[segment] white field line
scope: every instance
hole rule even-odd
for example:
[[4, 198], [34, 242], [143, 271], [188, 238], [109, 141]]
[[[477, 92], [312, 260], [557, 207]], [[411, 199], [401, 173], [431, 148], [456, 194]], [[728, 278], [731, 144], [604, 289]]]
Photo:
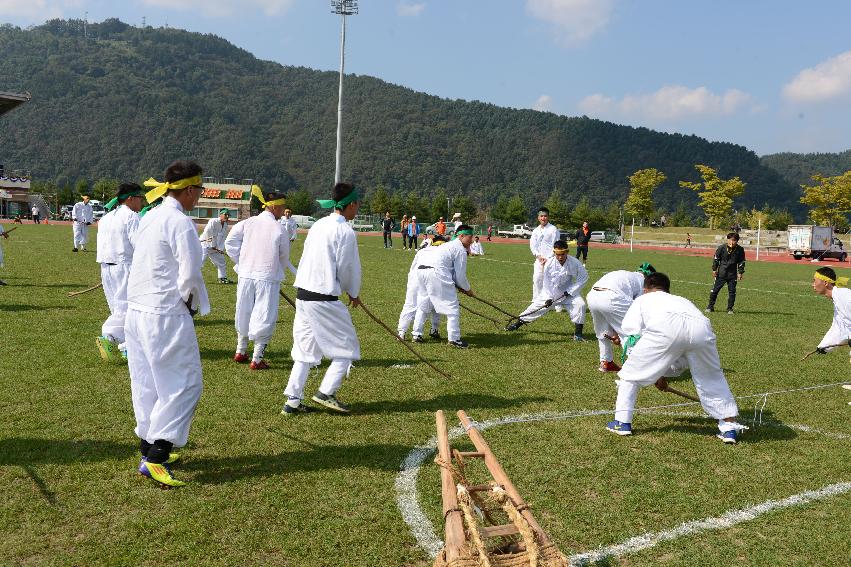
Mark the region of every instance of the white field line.
[[764, 514], [789, 507], [802, 505], [851, 491], [851, 482], [841, 482], [823, 487], [817, 490], [804, 492], [779, 500], [770, 500], [751, 507], [728, 511], [720, 516], [687, 522], [669, 530], [658, 532], [649, 532], [629, 539], [619, 544], [605, 547], [586, 553], [574, 555], [569, 558], [570, 565], [585, 565], [610, 557], [617, 557], [654, 547], [658, 544], [678, 538], [712, 530], [726, 529], [740, 523], [750, 521]]
[[[610, 555], [615, 556], [638, 551], [678, 537], [712, 529], [720, 529], [753, 519], [757, 516], [774, 510], [806, 503], [851, 491], [851, 482], [826, 486], [816, 491], [805, 492], [780, 500], [773, 500], [745, 509], [730, 511], [719, 517], [689, 522], [668, 531], [644, 534], [617, 545], [570, 557], [571, 565], [581, 565]], [[437, 437], [433, 436], [423, 444], [413, 448], [405, 458], [396, 479], [397, 505], [403, 519], [420, 546], [434, 559], [443, 547], [443, 541], [436, 533], [432, 524], [420, 507], [416, 483], [421, 467], [437, 450]], [[571, 412], [548, 412], [501, 417], [474, 423], [480, 431], [500, 425], [558, 420], [611, 414], [611, 409], [599, 410], [582, 410]], [[836, 440], [851, 440], [851, 435], [821, 431], [804, 425], [785, 424], [781, 425], [807, 433], [819, 434]], [[655, 408], [636, 408], [636, 410], [677, 417], [702, 415], [694, 412], [658, 411], [666, 408], [692, 404], [674, 404]], [[464, 429], [459, 425], [449, 429], [448, 434], [450, 441], [465, 434]], [[761, 426], [770, 427], [775, 425], [767, 422]]]

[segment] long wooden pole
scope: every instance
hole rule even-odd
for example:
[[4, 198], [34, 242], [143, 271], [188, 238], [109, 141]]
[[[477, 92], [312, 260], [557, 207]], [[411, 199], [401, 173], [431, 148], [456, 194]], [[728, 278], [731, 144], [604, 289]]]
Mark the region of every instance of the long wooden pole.
[[667, 386], [664, 391], [668, 392], [687, 399], [697, 402], [702, 401], [698, 397], [694, 396], [682, 391], [671, 387], [672, 386]]
[[471, 297], [491, 307], [504, 314], [512, 319], [516, 317], [515, 315], [504, 310], [498, 306], [482, 298], [477, 295], [472, 295], [468, 297]]
[[[456, 483], [451, 471], [446, 466], [441, 466], [441, 476], [443, 511], [445, 522], [445, 557], [447, 564], [451, 564], [454, 560], [458, 559], [464, 547], [466, 539], [464, 534], [462, 514], [457, 501]], [[438, 455], [442, 462], [447, 464], [452, 462], [451, 451], [448, 436], [447, 424], [443, 410], [437, 410], [436, 415], [436, 422], [438, 445]]]
[[363, 310], [371, 319], [382, 327], [401, 344], [419, 359], [441, 375], [448, 379], [454, 379], [451, 375], [443, 371], [427, 360], [407, 343], [395, 332], [391, 329], [382, 321], [378, 318], [367, 308], [365, 304], [361, 301], [360, 306]]
[[550, 543], [550, 539], [537, 522], [523, 499], [491, 451], [489, 446], [468, 416], [463, 410], [459, 410], [457, 414], [469, 437], [478, 451], [484, 455], [485, 464], [496, 482], [502, 486], [530, 527], [536, 534], [540, 545], [546, 545]]
[[279, 293], [295, 310], [296, 306], [294, 302], [293, 302], [291, 298], [286, 295], [284, 291], [279, 289]]
[[67, 296], [72, 297], [79, 295], [96, 290], [102, 287], [102, 282], [99, 282], [99, 283], [92, 286], [86, 289], [78, 291], [73, 292], [69, 292]]

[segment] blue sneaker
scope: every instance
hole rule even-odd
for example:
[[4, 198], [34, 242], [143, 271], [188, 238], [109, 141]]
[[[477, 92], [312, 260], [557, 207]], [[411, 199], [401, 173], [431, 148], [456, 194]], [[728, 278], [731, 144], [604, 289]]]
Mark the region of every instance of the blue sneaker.
[[730, 431], [721, 432], [716, 436], [720, 439], [726, 444], [737, 444], [737, 430], [728, 430]]
[[624, 423], [617, 420], [612, 420], [607, 425], [607, 430], [622, 436], [632, 435], [631, 423]]

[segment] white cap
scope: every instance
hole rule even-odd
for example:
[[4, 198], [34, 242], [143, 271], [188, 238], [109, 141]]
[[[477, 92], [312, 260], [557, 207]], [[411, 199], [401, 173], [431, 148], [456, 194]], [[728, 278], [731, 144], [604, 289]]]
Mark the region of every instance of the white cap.
[[416, 216], [412, 216], [411, 219], [416, 219]]

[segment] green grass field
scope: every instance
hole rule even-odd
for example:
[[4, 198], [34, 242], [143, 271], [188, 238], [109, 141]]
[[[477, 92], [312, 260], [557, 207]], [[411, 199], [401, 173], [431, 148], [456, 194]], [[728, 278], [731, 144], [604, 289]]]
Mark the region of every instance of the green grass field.
[[[274, 370], [255, 373], [230, 361], [236, 341], [232, 323], [235, 287], [216, 284], [212, 265], [204, 266], [214, 311], [196, 321], [206, 385], [177, 477], [191, 484], [181, 489], [162, 491], [135, 473], [138, 460], [127, 368], [102, 363], [93, 342], [108, 311], [101, 291], [68, 299], [67, 293], [97, 283], [100, 273], [92, 252], [71, 254], [71, 226], [24, 226], [5, 241], [6, 267], [0, 274], [10, 285], [0, 289], [3, 338], [0, 399], [1, 565], [163, 565], [426, 566], [433, 561], [417, 542], [397, 507], [396, 477], [408, 453], [434, 435], [434, 411], [464, 409], [478, 421], [525, 414], [606, 409], [614, 405], [613, 376], [597, 373], [597, 342], [568, 342], [570, 326], [565, 314], [552, 314], [514, 334], [497, 331], [490, 322], [464, 314], [461, 331], [473, 348], [462, 352], [434, 342], [422, 345], [421, 353], [456, 377], [453, 381], [434, 375], [360, 311], [353, 314], [364, 354], [338, 395], [354, 409], [351, 417], [318, 413], [289, 419], [279, 415], [290, 363], [292, 309], [281, 307], [278, 329], [266, 355]], [[608, 415], [512, 424], [488, 429], [483, 433], [541, 523], [568, 556], [623, 542], [628, 538], [839, 483], [850, 482], [851, 393], [835, 387], [767, 397], [760, 425], [745, 433], [739, 446], [726, 446], [714, 437], [714, 424], [693, 406], [636, 415], [634, 436], [624, 439], [604, 431]], [[750, 262], [734, 315], [713, 314], [722, 362], [734, 394], [740, 396], [850, 380], [847, 350], [800, 361], [802, 354], [814, 348], [832, 321], [832, 303], [811, 293], [812, 266]], [[847, 565], [851, 559], [849, 527], [850, 491], [765, 514], [727, 528], [676, 537], [651, 548], [601, 560], [600, 565]], [[526, 307], [531, 287], [531, 264], [526, 244], [486, 245], [487, 257], [470, 259], [469, 275], [476, 292], [515, 313]], [[360, 237], [364, 303], [394, 328], [403, 299], [411, 253], [383, 249], [379, 237]], [[605, 272], [650, 261], [674, 280], [674, 291], [704, 307], [710, 282], [708, 258], [592, 248], [588, 265], [593, 281]], [[427, 459], [417, 481], [418, 502], [438, 535], [442, 535], [439, 470]], [[675, 404], [684, 400], [647, 388], [639, 397], [639, 407]], [[747, 398], [739, 403], [743, 422], [750, 423], [761, 399]], [[693, 392], [687, 378], [673, 385]], [[314, 373], [307, 391], [319, 385]], [[585, 336], [592, 339], [590, 315]], [[299, 258], [302, 236], [293, 251]]]

